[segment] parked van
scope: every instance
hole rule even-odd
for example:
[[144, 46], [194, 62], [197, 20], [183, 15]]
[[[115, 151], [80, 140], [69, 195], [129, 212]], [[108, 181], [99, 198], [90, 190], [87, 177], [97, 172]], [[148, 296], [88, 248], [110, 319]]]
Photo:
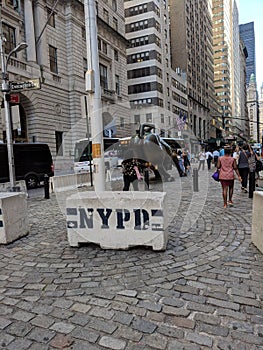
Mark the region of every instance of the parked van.
[[[46, 174], [50, 177], [54, 175], [53, 163], [51, 153], [49, 148], [47, 144], [37, 143], [13, 143], [14, 159], [16, 180], [25, 180], [28, 189], [36, 188], [40, 182], [44, 180], [44, 175]], [[1, 183], [9, 181], [9, 170], [8, 161], [7, 144], [3, 143], [0, 146], [0, 181]]]

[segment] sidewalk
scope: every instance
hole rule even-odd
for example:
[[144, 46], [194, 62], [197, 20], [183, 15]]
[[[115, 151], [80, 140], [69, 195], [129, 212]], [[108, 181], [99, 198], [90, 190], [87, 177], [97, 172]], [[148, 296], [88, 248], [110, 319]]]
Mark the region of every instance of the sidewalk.
[[[211, 173], [200, 172], [199, 183], [199, 192], [192, 193], [192, 177], [182, 178], [163, 186], [163, 190], [169, 191], [170, 210], [169, 243], [165, 252], [154, 252], [150, 248], [136, 247], [126, 251], [104, 250], [94, 244], [73, 248], [68, 245], [66, 234], [66, 221], [62, 213], [64, 196], [52, 194], [50, 199], [28, 198], [30, 226], [30, 234], [7, 246], [0, 246], [0, 349], [13, 350], [45, 350], [62, 349], [85, 350], [111, 349], [118, 350], [148, 350], [153, 349], [182, 350], [216, 349], [225, 350], [248, 350], [263, 349], [263, 256], [251, 242], [252, 200], [236, 186], [234, 196], [234, 207], [224, 210], [220, 185], [211, 179]], [[155, 191], [159, 184], [151, 184], [150, 189]]]

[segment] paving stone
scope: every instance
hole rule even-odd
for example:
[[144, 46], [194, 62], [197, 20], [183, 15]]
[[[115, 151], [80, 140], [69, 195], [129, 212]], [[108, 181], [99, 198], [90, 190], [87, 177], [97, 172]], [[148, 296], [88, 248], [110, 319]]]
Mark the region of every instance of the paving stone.
[[75, 304], [71, 306], [71, 310], [74, 311], [82, 313], [88, 313], [88, 311], [92, 308], [90, 307], [92, 306], [81, 303], [75, 303]]
[[15, 338], [15, 337], [9, 334], [1, 334], [0, 342], [0, 346], [2, 349], [6, 349], [9, 344], [16, 339]]
[[55, 321], [55, 319], [51, 317], [44, 315], [39, 315], [32, 319], [31, 319], [30, 323], [33, 325], [40, 326], [38, 327], [46, 328], [46, 329], [50, 327]]
[[29, 349], [32, 342], [26, 339], [23, 339], [20, 338], [16, 339], [8, 345], [7, 349], [10, 350], [24, 350]]
[[155, 349], [165, 350], [167, 346], [167, 339], [163, 336], [156, 334], [158, 335], [145, 335], [143, 338], [144, 342], [151, 347]]
[[59, 334], [55, 336], [50, 343], [51, 346], [56, 349], [62, 349], [69, 348], [74, 342], [73, 338], [72, 338], [69, 336], [63, 334]]
[[117, 325], [111, 322], [111, 323], [106, 322], [102, 320], [94, 318], [91, 318], [91, 319], [88, 325], [91, 328], [98, 331], [99, 332], [104, 332], [108, 334], [112, 334], [117, 328]]
[[6, 329], [6, 330], [8, 333], [18, 337], [24, 337], [31, 331], [33, 327], [27, 322], [17, 321], [13, 321]]
[[140, 331], [144, 333], [152, 333], [156, 330], [157, 326], [155, 323], [150, 322], [146, 320], [138, 319], [140, 318], [135, 318], [132, 323], [131, 326], [133, 329]]
[[109, 311], [105, 309], [96, 307], [94, 307], [90, 310], [89, 314], [96, 317], [102, 318], [108, 320], [112, 319], [115, 313], [114, 311]]
[[4, 329], [5, 328], [13, 322], [11, 320], [0, 316], [0, 329]]
[[196, 333], [192, 333], [188, 332], [190, 333], [186, 333], [185, 338], [186, 339], [198, 344], [202, 346], [206, 346], [210, 348], [212, 348], [213, 343], [213, 339], [212, 338], [201, 334]]
[[51, 340], [56, 334], [54, 331], [46, 330], [42, 328], [38, 327], [35, 327], [28, 335], [27, 337], [31, 340], [42, 343], [47, 343], [51, 341]]
[[108, 348], [112, 350], [121, 350], [125, 349], [126, 343], [125, 341], [111, 337], [105, 336], [104, 336], [100, 339], [99, 344], [99, 345], [104, 346], [102, 347]]
[[56, 322], [58, 323], [54, 323], [52, 326], [48, 327], [52, 330], [54, 330], [58, 332], [67, 334], [71, 332], [75, 327], [74, 325], [64, 322]]
[[88, 327], [80, 327], [78, 326], [74, 328], [74, 329], [71, 333], [71, 337], [72, 335], [75, 339], [79, 339], [87, 341], [90, 343], [95, 343], [98, 339], [100, 335], [100, 334]]

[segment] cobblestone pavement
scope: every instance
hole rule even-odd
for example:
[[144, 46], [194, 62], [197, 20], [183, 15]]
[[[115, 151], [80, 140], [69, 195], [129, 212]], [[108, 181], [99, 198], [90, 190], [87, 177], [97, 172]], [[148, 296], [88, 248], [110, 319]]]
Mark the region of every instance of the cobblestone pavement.
[[[200, 193], [192, 193], [191, 176], [169, 184], [171, 193], [170, 211], [172, 220], [169, 227], [170, 236], [166, 252], [155, 252], [149, 248], [135, 247], [126, 251], [106, 250], [91, 244], [75, 248], [70, 247], [67, 241], [65, 219], [58, 204], [63, 199], [52, 194], [50, 199], [28, 198], [30, 226], [30, 234], [6, 246], [0, 246], [0, 349], [14, 350], [33, 349], [37, 350], [58, 349], [89, 350], [107, 349], [122, 350], [147, 350], [154, 349], [181, 350], [217, 349], [226, 350], [246, 350], [263, 349], [263, 312], [262, 308], [263, 288], [263, 256], [251, 242], [251, 226], [252, 200], [236, 188], [234, 198], [235, 206], [226, 210], [222, 209], [221, 186], [212, 180], [210, 174], [200, 180]], [[181, 189], [178, 196], [177, 188]], [[208, 185], [206, 190], [202, 187]]]

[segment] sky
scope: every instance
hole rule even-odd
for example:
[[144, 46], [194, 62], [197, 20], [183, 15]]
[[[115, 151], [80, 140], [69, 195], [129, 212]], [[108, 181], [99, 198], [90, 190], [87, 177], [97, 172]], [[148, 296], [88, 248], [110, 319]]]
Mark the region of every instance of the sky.
[[254, 22], [255, 41], [256, 55], [256, 68], [257, 86], [258, 90], [262, 86], [263, 82], [263, 66], [262, 62], [263, 58], [263, 0], [238, 0], [239, 16], [239, 23], [242, 24], [252, 22]]

